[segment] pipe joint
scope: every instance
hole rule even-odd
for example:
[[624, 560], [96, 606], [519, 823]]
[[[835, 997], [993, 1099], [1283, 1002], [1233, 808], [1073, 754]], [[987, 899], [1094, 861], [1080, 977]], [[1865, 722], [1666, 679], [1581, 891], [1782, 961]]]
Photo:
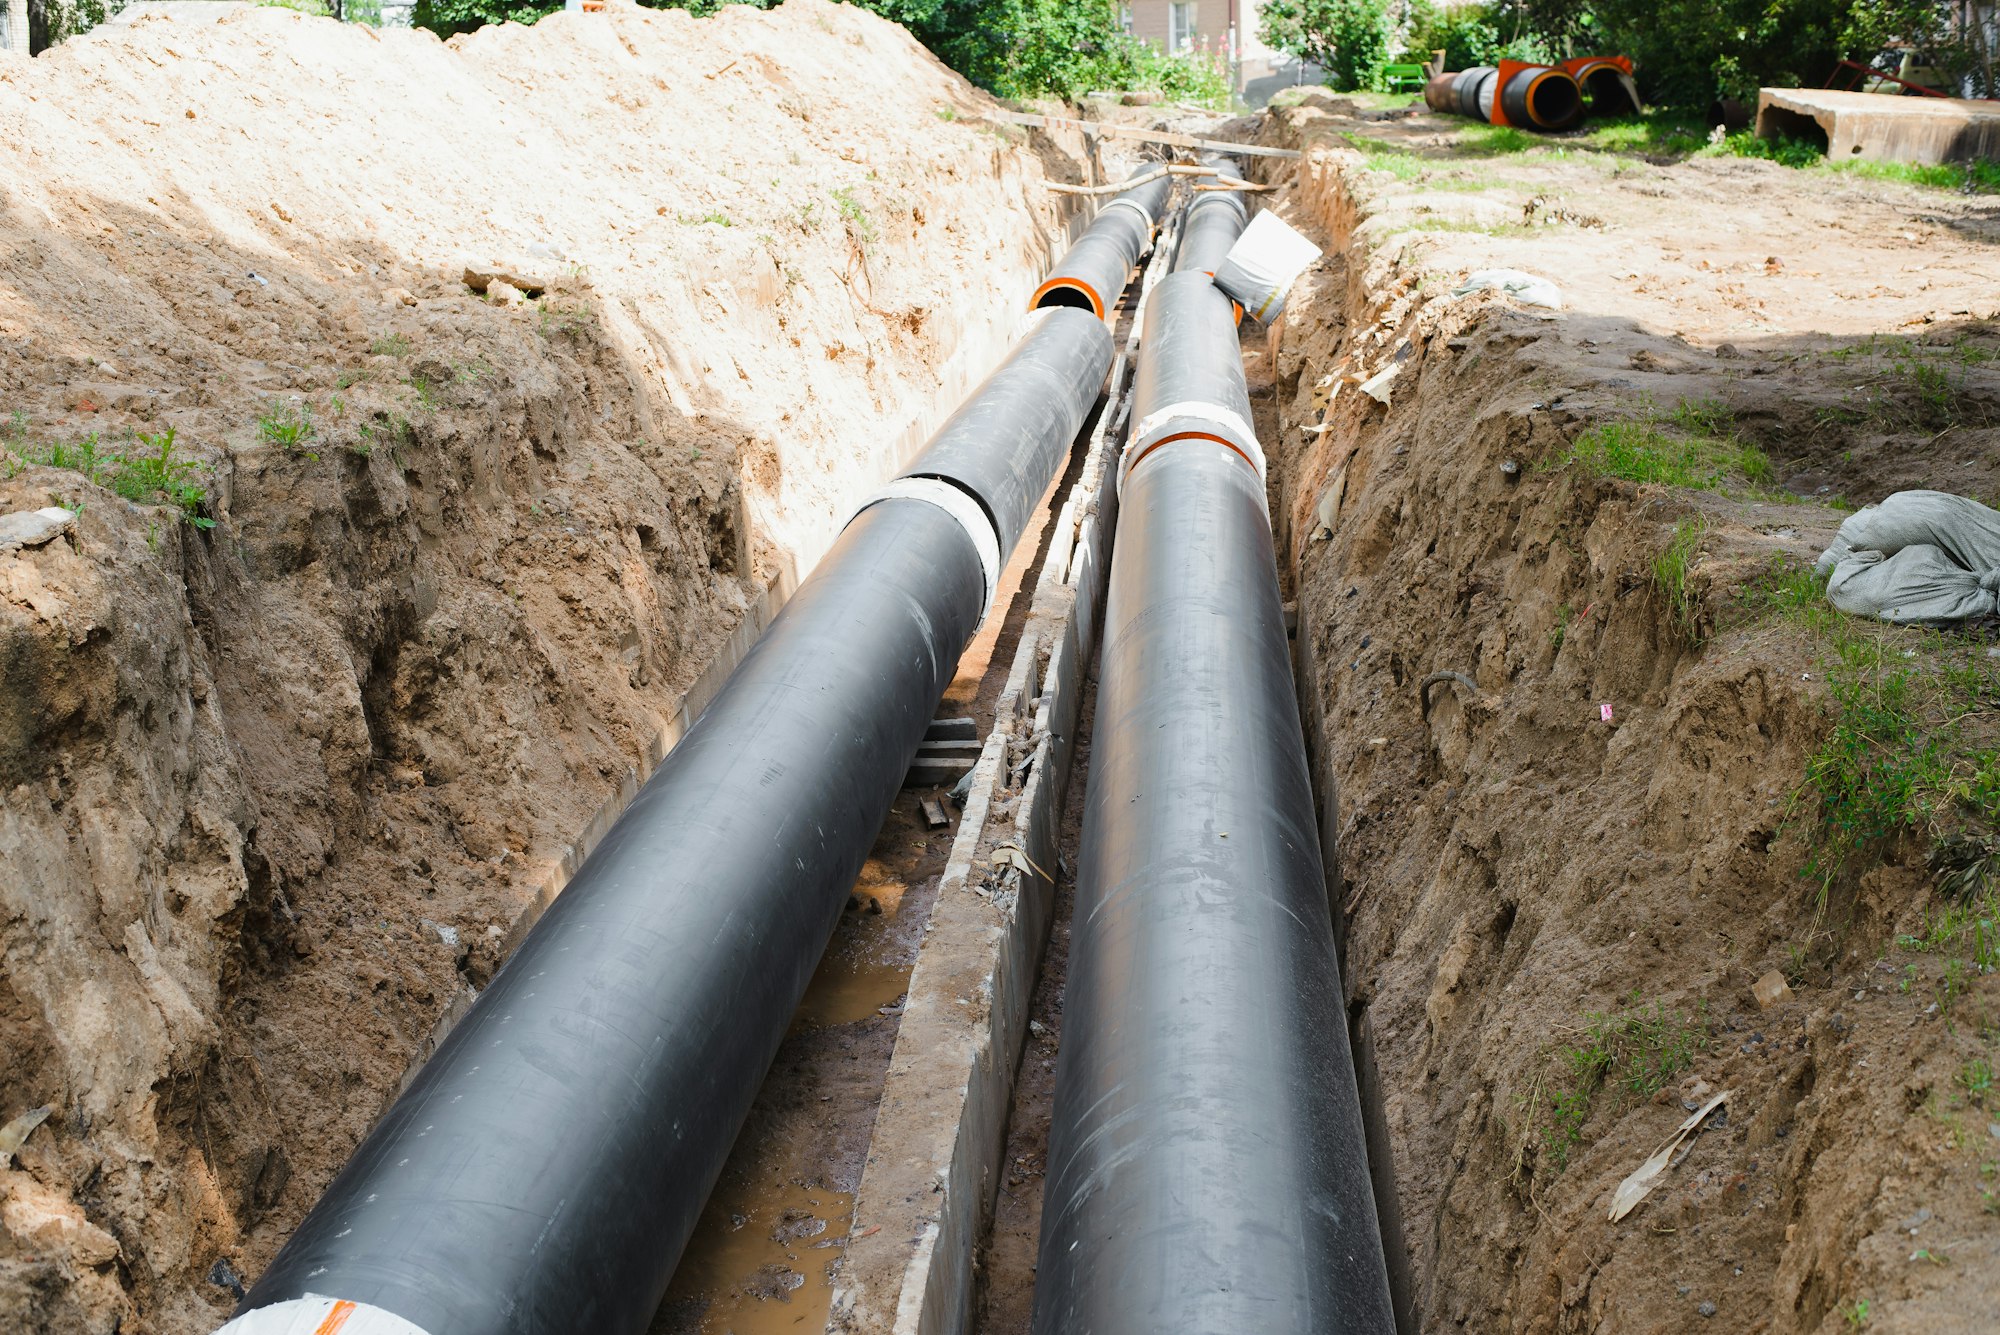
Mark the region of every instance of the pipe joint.
[[369, 1304], [312, 1294], [244, 1312], [222, 1327], [216, 1335], [334, 1335], [428, 1335], [423, 1329], [401, 1317]]
[[963, 529], [977, 552], [985, 580], [985, 600], [981, 615], [982, 620], [992, 609], [1002, 568], [999, 540], [993, 521], [979, 501], [963, 489], [944, 479], [918, 476], [896, 479], [864, 500], [847, 522], [851, 524], [863, 511], [880, 502], [899, 499], [924, 502], [944, 511]]
[[1183, 439], [1208, 439], [1224, 445], [1250, 465], [1261, 481], [1266, 476], [1266, 460], [1253, 428], [1238, 412], [1219, 404], [1196, 401], [1180, 401], [1163, 406], [1136, 424], [1121, 458], [1120, 475], [1121, 484], [1138, 464], [1164, 446]]

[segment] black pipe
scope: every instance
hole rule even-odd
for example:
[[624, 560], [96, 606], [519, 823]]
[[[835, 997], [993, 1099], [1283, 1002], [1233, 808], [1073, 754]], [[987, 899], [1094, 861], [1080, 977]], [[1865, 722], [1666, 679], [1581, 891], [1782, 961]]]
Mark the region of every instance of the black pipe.
[[[1032, 297], [1032, 307], [1069, 306], [1090, 310], [1101, 319], [1108, 320], [1138, 261], [1148, 248], [1174, 183], [1169, 175], [1164, 175], [1121, 193], [1101, 210], [1087, 231], [1060, 260]], [[1164, 170], [1156, 164], [1145, 164], [1132, 174], [1135, 178]]]
[[[1207, 191], [1194, 193], [1175, 259], [1175, 272], [1199, 271], [1212, 277], [1247, 224], [1247, 212], [1241, 195], [1234, 191]], [[1241, 180], [1242, 167], [1234, 159], [1212, 158], [1207, 162], [1222, 174]]]
[[1501, 105], [1510, 123], [1521, 127], [1557, 131], [1571, 128], [1583, 118], [1584, 106], [1581, 91], [1575, 79], [1566, 70], [1551, 66], [1530, 66], [1512, 72], [1499, 94]]
[[[1113, 355], [1109, 330], [1089, 315], [1050, 312], [944, 427], [904, 480], [863, 508], [415, 1081], [375, 1127], [251, 1292], [231, 1333], [273, 1331], [337, 1298], [403, 1319], [420, 1335], [617, 1335], [645, 1331], [962, 651], [991, 600], [998, 564], [1024, 524], [1018, 494], [1047, 487], [1096, 397]], [[965, 463], [972, 437], [1019, 457], [992, 471]]]
[[[1107, 609], [1037, 1274], [1034, 1330], [1040, 1335], [1294, 1335], [1386, 1335], [1395, 1328], [1375, 1211], [1262, 478], [1236, 441], [1243, 380], [1225, 298], [1196, 273], [1166, 278], [1150, 295], [1132, 411], [1212, 423], [1213, 430], [1154, 426], [1149, 450], [1135, 439], [1123, 483]], [[1223, 366], [1204, 361], [1226, 346]]]

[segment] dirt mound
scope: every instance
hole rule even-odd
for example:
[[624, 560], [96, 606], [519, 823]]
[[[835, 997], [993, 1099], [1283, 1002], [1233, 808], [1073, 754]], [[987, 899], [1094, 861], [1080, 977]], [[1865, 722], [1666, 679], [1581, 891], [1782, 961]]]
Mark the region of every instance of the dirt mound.
[[[1996, 1304], [1994, 1014], [1991, 883], [1937, 881], [1925, 864], [1937, 830], [1899, 827], [1830, 855], [1829, 766], [1881, 739], [1841, 732], [1907, 661], [1956, 681], [1976, 710], [2000, 688], [1985, 643], [1849, 628], [1829, 618], [1804, 571], [1848, 506], [1915, 483], [1993, 496], [2000, 351], [1983, 267], [1994, 222], [1983, 203], [1803, 176], [1766, 164], [1718, 160], [1667, 166], [1560, 146], [1501, 158], [1434, 117], [1363, 118], [1335, 101], [1274, 116], [1271, 135], [1309, 150], [1279, 204], [1332, 243], [1330, 259], [1294, 293], [1275, 352], [1283, 485], [1274, 510], [1296, 567], [1305, 689], [1325, 710], [1318, 762], [1338, 848], [1348, 984], [1360, 1051], [1371, 1060], [1401, 1221], [1402, 1283], [1420, 1329], [1539, 1331], [1985, 1329]], [[1733, 1091], [1636, 1213], [1608, 1221], [1612, 1192], [1695, 1107]], [[1566, 296], [1561, 316], [1488, 296], [1449, 298], [1469, 272], [1501, 265], [1554, 278]], [[1935, 819], [1948, 825], [1979, 804], [1940, 797]]]
[[624, 7], [441, 42], [244, 6], [159, 6], [0, 73], [0, 414], [0, 513], [61, 504], [79, 513], [68, 533], [0, 554], [0, 957], [0, 1120], [43, 1103], [56, 1108], [0, 1179], [0, 1327], [53, 1331], [208, 1330], [319, 1192], [440, 1022], [498, 963], [507, 933], [735, 627], [816, 557], [848, 506], [921, 437], [925, 419], [1000, 350], [1039, 268], [1052, 215], [1038, 182], [1078, 164], [965, 123], [985, 100], [893, 26], [847, 6], [797, 0], [774, 12], [730, 7], [711, 20]]

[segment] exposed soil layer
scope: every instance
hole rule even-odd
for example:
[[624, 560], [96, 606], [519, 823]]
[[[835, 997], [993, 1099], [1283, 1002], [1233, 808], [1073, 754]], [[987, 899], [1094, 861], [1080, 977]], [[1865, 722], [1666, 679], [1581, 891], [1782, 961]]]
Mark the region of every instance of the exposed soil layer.
[[[1277, 208], [1330, 251], [1293, 293], [1278, 342], [1275, 523], [1296, 573], [1305, 692], [1337, 845], [1347, 983], [1359, 1051], [1371, 1052], [1403, 1229], [1394, 1239], [1417, 1329], [1536, 1331], [1966, 1331], [1990, 1329], [2000, 1304], [2000, 1222], [1992, 1202], [2000, 1123], [1990, 1088], [2000, 981], [1967, 965], [1968, 945], [1914, 946], [1954, 900], [1924, 864], [1937, 831], [1907, 829], [1806, 880], [1821, 812], [1805, 774], [1838, 716], [1809, 608], [1789, 613], [1770, 590], [1819, 553], [1848, 505], [1919, 485], [1993, 498], [2000, 492], [2000, 376], [1993, 368], [2000, 212], [1990, 202], [1719, 158], [1668, 164], [1559, 146], [1494, 157], [1441, 117], [1370, 114], [1334, 98], [1272, 114], [1263, 134], [1308, 154], [1271, 171]], [[1710, 486], [1641, 483], [1577, 454], [1607, 422], [1729, 454]], [[1608, 1221], [1612, 1193], [1694, 1108], [1730, 1092], [1633, 1214]], [[1449, 296], [1472, 270], [1524, 269], [1562, 288], [1560, 314], [1489, 294]], [[1913, 632], [1883, 641], [1899, 656], [1968, 652]], [[1926, 399], [1899, 366], [1941, 367], [1942, 402]], [[1773, 973], [1788, 986], [1760, 1001], [1751, 985]]]
[[[1004, 347], [1056, 219], [1038, 183], [1081, 162], [966, 123], [987, 102], [894, 27], [854, 8], [797, 0], [770, 14], [733, 6], [713, 19], [620, 7], [452, 41], [310, 20], [283, 9], [202, 5], [149, 12], [0, 71], [0, 415], [0, 513], [62, 504], [78, 512], [70, 532], [0, 557], [0, 1121], [39, 1104], [56, 1109], [0, 1178], [0, 1328], [54, 1331], [207, 1331], [223, 1317], [378, 1115], [445, 1016], [487, 980], [577, 836], [648, 755], [686, 690], [742, 621], [812, 562], [848, 507]], [[128, 500], [82, 447], [134, 457], [169, 429], [194, 489], [186, 516], [153, 491]]]

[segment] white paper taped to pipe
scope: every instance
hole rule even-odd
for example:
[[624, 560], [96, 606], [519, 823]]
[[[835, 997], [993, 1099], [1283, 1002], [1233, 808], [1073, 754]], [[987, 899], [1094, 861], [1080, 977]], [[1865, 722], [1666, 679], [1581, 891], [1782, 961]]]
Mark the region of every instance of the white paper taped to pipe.
[[1265, 476], [1266, 466], [1264, 453], [1252, 427], [1230, 409], [1208, 402], [1184, 401], [1167, 405], [1150, 414], [1136, 425], [1123, 452], [1121, 478], [1137, 460], [1137, 452], [1143, 452], [1153, 443], [1146, 438], [1175, 419], [1195, 419], [1222, 428], [1221, 433], [1244, 452], [1261, 478]]
[[942, 509], [959, 523], [975, 546], [985, 575], [986, 601], [982, 617], [993, 607], [1002, 566], [997, 533], [991, 520], [977, 501], [960, 488], [937, 478], [911, 477], [895, 480], [868, 497], [858, 506], [848, 522], [870, 506], [884, 500], [905, 499], [922, 501]]
[[420, 1327], [383, 1309], [344, 1299], [309, 1294], [245, 1312], [222, 1327], [216, 1335], [427, 1335]]
[[1291, 284], [1322, 253], [1312, 242], [1266, 209], [1252, 220], [1215, 271], [1214, 283], [1261, 323], [1270, 323], [1282, 310]]

